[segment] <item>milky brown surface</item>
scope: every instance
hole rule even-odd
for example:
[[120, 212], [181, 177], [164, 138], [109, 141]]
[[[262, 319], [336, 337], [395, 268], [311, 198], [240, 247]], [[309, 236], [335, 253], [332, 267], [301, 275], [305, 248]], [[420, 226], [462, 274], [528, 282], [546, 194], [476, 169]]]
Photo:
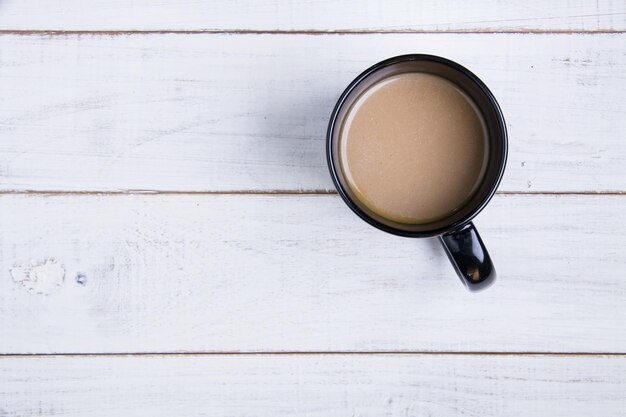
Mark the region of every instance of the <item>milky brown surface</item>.
[[404, 223], [422, 223], [442, 218], [459, 209], [475, 191], [483, 174], [487, 142], [484, 123], [473, 102], [453, 83], [439, 76], [422, 73], [405, 73], [384, 79], [367, 90], [355, 102], [346, 117], [340, 136], [341, 166], [350, 187], [367, 207], [385, 218]]

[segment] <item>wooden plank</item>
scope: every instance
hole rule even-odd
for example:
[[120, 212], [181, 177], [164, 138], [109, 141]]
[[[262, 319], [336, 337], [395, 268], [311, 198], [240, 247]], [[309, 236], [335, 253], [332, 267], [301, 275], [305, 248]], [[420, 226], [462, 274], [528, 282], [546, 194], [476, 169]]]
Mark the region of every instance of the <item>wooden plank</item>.
[[352, 214], [337, 195], [281, 196], [227, 195], [45, 196], [3, 195], [0, 204], [0, 353], [307, 351], [411, 351], [626, 352], [626, 259], [624, 255], [626, 198], [622, 196], [566, 196], [498, 195], [476, 221], [501, 277], [493, 288], [478, 294], [468, 293], [458, 281], [436, 239], [419, 240], [394, 237], [372, 228]]
[[621, 104], [626, 93], [626, 35], [346, 35], [342, 36], [248, 35], [202, 35], [36, 36], [0, 36], [0, 44], [0, 168], [0, 190], [156, 190], [181, 191], [286, 190], [333, 190], [324, 158], [324, 137], [329, 115], [340, 92], [363, 68], [389, 56], [412, 52], [437, 53], [454, 59], [470, 67], [492, 88], [504, 109], [510, 134], [510, 160], [501, 191], [626, 191], [626, 152], [622, 134], [626, 129], [626, 108]]
[[572, 30], [602, 31], [626, 29], [626, 7], [623, 2], [604, 0], [594, 2], [561, 0], [548, 2], [533, 0], [521, 2], [503, 2], [495, 0], [468, 3], [458, 0], [443, 2], [428, 1], [412, 2], [397, 0], [357, 2], [353, 1], [288, 1], [219, 0], [210, 2], [182, 1], [173, 3], [154, 0], [142, 0], [133, 2], [96, 0], [86, 2], [78, 0], [53, 1], [39, 0], [32, 1], [6, 0], [0, 4], [0, 27], [4, 29], [75, 30], [159, 30], [166, 29], [193, 30], [197, 29], [214, 30], [374, 30], [456, 31], [477, 30], [487, 31]]
[[0, 416], [11, 417], [30, 415], [75, 416], [173, 416], [325, 416], [416, 416], [435, 415], [458, 416], [539, 416], [568, 417], [598, 415], [606, 417], [621, 416], [626, 408], [626, 357], [576, 357], [487, 355], [252, 355], [241, 356], [219, 355], [179, 356], [85, 357], [0, 357]]

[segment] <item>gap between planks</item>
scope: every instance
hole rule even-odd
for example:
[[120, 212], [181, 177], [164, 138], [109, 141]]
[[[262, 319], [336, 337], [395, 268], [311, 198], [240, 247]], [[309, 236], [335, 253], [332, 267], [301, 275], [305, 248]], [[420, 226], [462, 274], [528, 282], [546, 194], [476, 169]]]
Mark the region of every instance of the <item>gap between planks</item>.
[[102, 36], [156, 35], [168, 35], [172, 34], [189, 35], [207, 34], [212, 35], [341, 35], [365, 35], [426, 34], [435, 35], [440, 34], [444, 35], [453, 34], [516, 34], [539, 35], [550, 35], [559, 34], [564, 35], [625, 34], [626, 30], [603, 29], [599, 30], [541, 30], [537, 29], [495, 30], [487, 28], [486, 29], [448, 30], [391, 29], [387, 30], [366, 30], [358, 29], [352, 30], [348, 29], [342, 30], [265, 30], [243, 29], [203, 29], [187, 30], [179, 29], [141, 30], [12, 30], [0, 30], [0, 35], [37, 36], [71, 36], [75, 35]]
[[0, 353], [0, 358], [11, 357], [124, 357], [143, 356], [147, 357], [166, 356], [370, 356], [374, 355], [379, 356], [523, 356], [578, 357], [626, 357], [626, 353], [616, 352], [549, 352], [533, 351], [529, 352], [475, 351], [442, 351], [438, 352], [434, 351], [204, 351], [192, 351], [190, 352], [159, 352], [97, 353], [82, 353], [78, 352], [56, 353]]
[[[171, 195], [278, 195], [335, 195], [338, 193], [334, 190], [241, 190], [219, 191], [170, 191], [148, 190], [122, 190], [100, 191], [82, 191], [60, 190], [8, 190], [4, 191], [0, 191], [0, 196], [7, 195], [33, 195], [50, 196], [95, 195], [99, 196], [110, 195], [152, 195], [156, 196]], [[619, 196], [626, 195], [626, 191], [516, 191], [497, 191], [496, 195], [547, 195], [612, 196]]]

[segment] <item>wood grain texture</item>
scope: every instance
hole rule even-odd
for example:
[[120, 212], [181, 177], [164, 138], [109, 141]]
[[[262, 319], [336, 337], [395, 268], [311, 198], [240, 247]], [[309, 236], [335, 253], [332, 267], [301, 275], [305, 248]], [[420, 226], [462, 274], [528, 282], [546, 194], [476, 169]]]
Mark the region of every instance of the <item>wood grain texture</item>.
[[[619, 416], [626, 410], [626, 256], [622, 247], [626, 237], [626, 195], [498, 195], [476, 222], [497, 266], [501, 280], [487, 292], [469, 295], [457, 281], [438, 241], [396, 238], [376, 231], [354, 217], [336, 195], [185, 195], [178, 192], [291, 192], [332, 190], [323, 155], [324, 132], [331, 108], [344, 86], [366, 66], [395, 54], [418, 52], [447, 56], [471, 68], [493, 89], [505, 112], [511, 137], [509, 165], [501, 190], [512, 192], [625, 192], [626, 64], [626, 3], [611, 1], [442, 2], [370, 1], [366, 2], [217, 0], [209, 2], [0, 0], [0, 417], [35, 415], [74, 416], [405, 416], [438, 415], [511, 416]], [[621, 355], [530, 355], [526, 352], [601, 352]], [[265, 355], [188, 354], [199, 352], [270, 352]], [[71, 352], [133, 355], [36, 356]], [[139, 190], [175, 192], [168, 195], [124, 195]], [[462, 354], [383, 354], [379, 352], [466, 352]], [[353, 352], [353, 354], [284, 354], [284, 352]], [[152, 355], [148, 352], [181, 352], [185, 355]], [[475, 354], [508, 351], [518, 354]]]
[[227, 35], [39, 36], [0, 36], [0, 174], [0, 190], [66, 190], [73, 191], [150, 190], [183, 191], [284, 190], [332, 190], [324, 155], [324, 136], [330, 113], [341, 91], [360, 71], [377, 61], [398, 54], [414, 52], [441, 54], [468, 66], [490, 86], [504, 110], [510, 135], [510, 158], [501, 191], [626, 191], [626, 149], [623, 145], [623, 133], [626, 129], [626, 64], [625, 35], [427, 35]]
[[459, 0], [439, 2], [433, 0], [414, 2], [398, 0], [376, 1], [288, 1], [220, 0], [207, 2], [191, 1], [165, 2], [157, 0], [123, 1], [93, 0], [35, 1], [3, 0], [0, 4], [0, 29], [33, 30], [159, 30], [168, 29], [191, 30], [321, 30], [326, 31], [349, 30], [363, 30], [464, 31], [473, 30], [490, 31], [569, 30], [601, 31], [626, 29], [626, 5], [620, 1], [601, 0], [592, 2], [577, 0], [506, 2], [491, 0], [470, 3]]
[[174, 415], [197, 416], [325, 416], [396, 417], [437, 415], [454, 416], [538, 416], [567, 417], [600, 415], [604, 417], [622, 416], [626, 403], [623, 387], [626, 382], [626, 357], [597, 357], [426, 355], [322, 355], [256, 356], [199, 356], [95, 357], [0, 357], [0, 414], [4, 417], [35, 416], [109, 416], [113, 415], [167, 417]]
[[[336, 195], [299, 196], [201, 195], [149, 196], [42, 196], [4, 195], [0, 199], [0, 353], [52, 353], [290, 351], [403, 351], [626, 352], [626, 259], [622, 245], [626, 238], [625, 196], [545, 196], [529, 195], [497, 196], [475, 221], [499, 271], [499, 283], [483, 293], [469, 294], [458, 281], [438, 241], [398, 238], [376, 230], [354, 216]], [[59, 287], [57, 277], [43, 277], [53, 282], [47, 286], [16, 280], [17, 272], [53, 259], [66, 271]]]

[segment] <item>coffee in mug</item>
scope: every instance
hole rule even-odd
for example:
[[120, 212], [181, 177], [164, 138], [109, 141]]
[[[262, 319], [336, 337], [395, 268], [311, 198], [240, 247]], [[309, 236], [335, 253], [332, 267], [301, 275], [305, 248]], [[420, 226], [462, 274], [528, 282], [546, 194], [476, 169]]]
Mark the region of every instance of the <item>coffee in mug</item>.
[[344, 119], [339, 138], [339, 162], [347, 183], [359, 200], [373, 211], [386, 218], [402, 223], [427, 223], [448, 216], [463, 206], [478, 188], [486, 168], [488, 143], [485, 124], [475, 103], [455, 84], [438, 75], [408, 72], [382, 79], [365, 90], [353, 104]]

